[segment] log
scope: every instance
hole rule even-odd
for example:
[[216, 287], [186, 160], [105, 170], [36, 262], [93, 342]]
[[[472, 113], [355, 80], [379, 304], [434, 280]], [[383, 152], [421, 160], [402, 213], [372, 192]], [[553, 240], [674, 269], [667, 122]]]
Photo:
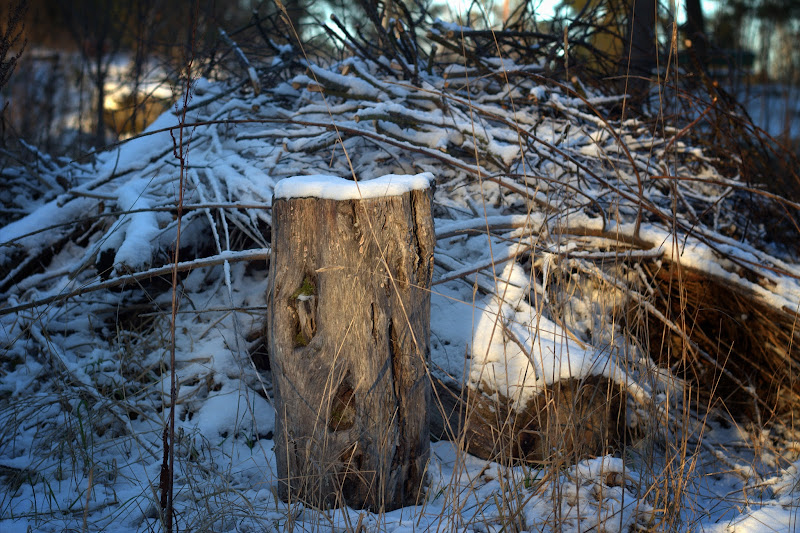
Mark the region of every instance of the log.
[[566, 466], [587, 458], [610, 453], [619, 447], [625, 432], [626, 395], [622, 387], [604, 377], [590, 376], [583, 379], [567, 379], [554, 383], [536, 397], [522, 410], [512, 409], [512, 401], [493, 391], [478, 390], [470, 386], [460, 387], [453, 382], [434, 378], [435, 395], [442, 405], [432, 411], [431, 434], [434, 439], [453, 440], [463, 439], [464, 450], [478, 458], [500, 462], [517, 462]]
[[430, 290], [435, 240], [431, 204], [431, 174], [412, 176], [390, 176], [359, 183], [331, 177], [309, 176], [285, 179], [276, 187], [272, 213], [272, 250], [268, 299], [267, 335], [275, 395], [276, 422], [275, 443], [279, 496], [285, 501], [300, 500], [319, 509], [342, 505], [384, 512], [417, 502], [424, 488], [429, 451], [430, 380], [429, 376]]
[[544, 463], [560, 467], [593, 456], [605, 454], [619, 443], [625, 427], [625, 393], [622, 386], [605, 376], [623, 375], [615, 370], [609, 352], [597, 352], [569, 335], [569, 331], [549, 319], [528, 303], [530, 296], [530, 277], [519, 264], [513, 262], [506, 265], [497, 282], [496, 292], [481, 303], [473, 331], [469, 373], [462, 385], [435, 379], [436, 398], [441, 402], [441, 409], [434, 411], [432, 434], [436, 438], [459, 438], [468, 452], [481, 458], [502, 462], [517, 461]]

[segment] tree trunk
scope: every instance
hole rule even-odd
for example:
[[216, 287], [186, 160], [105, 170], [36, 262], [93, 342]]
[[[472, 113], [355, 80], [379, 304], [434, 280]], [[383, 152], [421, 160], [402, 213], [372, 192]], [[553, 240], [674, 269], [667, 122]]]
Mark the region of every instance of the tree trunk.
[[700, 66], [706, 68], [708, 61], [708, 48], [707, 37], [705, 27], [705, 20], [700, 0], [686, 0], [686, 23], [685, 27], [687, 36], [691, 42], [691, 49]]
[[106, 76], [107, 72], [104, 66], [104, 54], [102, 48], [104, 45], [104, 40], [98, 40], [96, 55], [95, 59], [96, 63], [95, 83], [97, 96], [96, 111], [95, 134], [95, 147], [99, 150], [105, 146], [105, 122], [104, 118], [105, 90]]
[[275, 445], [280, 497], [287, 501], [298, 499], [320, 508], [340, 505], [386, 511], [417, 502], [423, 488], [429, 452], [429, 427], [430, 379], [428, 374], [430, 318], [430, 285], [435, 241], [431, 208], [430, 187], [368, 199], [276, 198], [273, 204], [272, 246], [267, 332], [275, 393], [276, 422]]
[[620, 66], [622, 75], [626, 77], [627, 83], [626, 91], [632, 96], [632, 103], [639, 106], [646, 98], [651, 86], [650, 78], [657, 63], [657, 46], [655, 38], [656, 9], [655, 0], [632, 0], [629, 12], [626, 45]]
[[302, 43], [303, 29], [301, 24], [303, 20], [307, 15], [307, 9], [304, 0], [287, 0], [283, 2], [288, 16], [287, 25], [287, 34], [289, 37], [289, 42], [296, 45], [295, 33]]

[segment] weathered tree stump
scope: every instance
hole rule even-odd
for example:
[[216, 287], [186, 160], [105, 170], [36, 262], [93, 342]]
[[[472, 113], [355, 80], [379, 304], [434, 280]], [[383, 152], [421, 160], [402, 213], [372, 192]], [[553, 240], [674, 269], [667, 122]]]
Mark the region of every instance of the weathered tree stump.
[[287, 501], [298, 499], [318, 507], [341, 505], [387, 511], [416, 502], [423, 488], [429, 452], [429, 419], [430, 383], [428, 374], [430, 318], [430, 288], [435, 240], [431, 207], [430, 175], [412, 176], [390, 176], [359, 183], [331, 177], [314, 176], [285, 179], [276, 187], [272, 213], [272, 246], [267, 331], [275, 395], [276, 420], [275, 443], [280, 497]]

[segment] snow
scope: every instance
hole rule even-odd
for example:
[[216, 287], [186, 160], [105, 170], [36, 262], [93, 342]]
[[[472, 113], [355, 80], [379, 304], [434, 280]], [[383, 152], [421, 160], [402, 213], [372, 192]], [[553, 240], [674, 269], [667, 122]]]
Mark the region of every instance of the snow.
[[98, 173], [102, 181], [110, 175], [124, 173], [143, 168], [150, 160], [142, 158], [142, 154], [152, 154], [173, 149], [173, 134], [178, 137], [176, 128], [179, 124], [179, 119], [171, 111], [167, 111], [146, 128], [142, 135], [135, 138], [116, 149], [104, 152], [98, 155], [99, 168]]
[[196, 414], [198, 422], [190, 427], [195, 428], [207, 438], [214, 436], [224, 438], [238, 431], [243, 431], [254, 439], [259, 435], [268, 435], [274, 429], [274, 411], [266, 400], [252, 391], [241, 391], [225, 385], [220, 391], [208, 396]]
[[79, 198], [69, 201], [61, 207], [59, 199], [54, 200], [42, 206], [20, 219], [0, 228], [0, 264], [4, 264], [14, 256], [14, 252], [20, 250], [33, 251], [48, 243], [52, 236], [47, 232], [59, 232], [61, 225], [66, 224], [78, 218], [94, 203], [90, 199]]
[[752, 510], [748, 509], [743, 516], [732, 521], [728, 524], [721, 524], [717, 527], [708, 529], [709, 532], [730, 533], [759, 533], [767, 531], [777, 533], [795, 533], [800, 527], [800, 511], [796, 502], [791, 504], [775, 505], [766, 505]]
[[150, 267], [152, 243], [160, 233], [155, 213], [147, 210], [153, 207], [144, 195], [150, 180], [144, 179], [133, 179], [117, 190], [117, 204], [121, 211], [141, 210], [145, 211], [131, 214], [125, 228], [125, 236], [123, 241], [117, 249], [114, 262], [117, 267], [133, 272], [141, 267]]
[[386, 175], [367, 181], [352, 181], [334, 176], [322, 175], [300, 176], [284, 179], [277, 184], [274, 190], [274, 198], [306, 198], [311, 197], [341, 201], [346, 200], [379, 198], [389, 196], [398, 196], [414, 190], [424, 190], [429, 188], [435, 179], [431, 173], [422, 173], [414, 175]]
[[[508, 112], [501, 101], [510, 95], [488, 85], [471, 102], [463, 91], [449, 92], [442, 72], [426, 75], [419, 91], [403, 80], [390, 80], [373, 64], [351, 58], [336, 66], [310, 68], [317, 80], [338, 91], [307, 90], [312, 77], [301, 73], [257, 96], [243, 95], [225, 85], [198, 79], [190, 120], [210, 123], [190, 130], [181, 253], [175, 335], [178, 400], [170, 406], [168, 357], [172, 288], [161, 280], [172, 272], [179, 166], [170, 129], [180, 124], [169, 110], [141, 136], [67, 168], [81, 178], [58, 198], [24, 205], [18, 219], [0, 228], [0, 265], [4, 265], [0, 309], [0, 531], [160, 530], [157, 491], [164, 423], [173, 408], [178, 422], [176, 483], [180, 530], [251, 531], [352, 531], [360, 521], [366, 531], [542, 531], [645, 531], [662, 519], [667, 497], [680, 509], [673, 525], [701, 531], [797, 531], [800, 465], [791, 453], [739, 445], [752, 437], [745, 427], [726, 429], [710, 416], [695, 455], [669, 456], [680, 432], [663, 428], [666, 450], [654, 445], [655, 434], [615, 455], [588, 458], [570, 466], [520, 465], [477, 459], [447, 441], [432, 443], [428, 488], [418, 505], [382, 514], [349, 509], [317, 510], [277, 499], [274, 448], [275, 413], [270, 373], [251, 359], [265, 315], [271, 202], [280, 198], [369, 199], [433, 188], [437, 244], [431, 302], [431, 371], [435, 377], [479, 393], [506, 397], [519, 412], [549, 385], [564, 379], [603, 376], [625, 386], [631, 397], [652, 409], [637, 420], [652, 434], [647, 418], [680, 407], [681, 381], [623, 340], [608, 289], [626, 282], [601, 269], [621, 256], [676, 260], [751, 292], [776, 309], [800, 306], [800, 268], [793, 256], [758, 247], [758, 240], [724, 234], [744, 216], [728, 198], [738, 180], [721, 177], [709, 164], [682, 163], [681, 154], [702, 155], [700, 148], [677, 142], [674, 174], [702, 176], [724, 185], [677, 183], [687, 208], [672, 219], [674, 197], [662, 180], [653, 180], [668, 141], [637, 130], [637, 120], [614, 125], [632, 151], [631, 160], [621, 157], [617, 137], [579, 100], [528, 79], [517, 90], [532, 98]], [[636, 168], [645, 177], [641, 194], [649, 209], [638, 224]], [[572, 284], [581, 272], [596, 271], [597, 286]], [[621, 241], [640, 243], [628, 252], [613, 248]], [[587, 95], [599, 106], [618, 98]], [[691, 211], [705, 219], [685, 223]], [[460, 31], [460, 26], [441, 24], [443, 31]], [[717, 455], [701, 446], [719, 446]], [[498, 70], [512, 64], [495, 60]]]
[[595, 375], [624, 379], [615, 368], [615, 363], [608, 352], [591, 353], [572, 340], [564, 329], [539, 313], [524, 301], [530, 291], [529, 278], [518, 263], [513, 262], [506, 265], [498, 280], [497, 294], [488, 297], [476, 321], [472, 344], [472, 363], [470, 369], [470, 386], [495, 391], [512, 400], [512, 406], [519, 411], [525, 410], [535, 396], [542, 393], [546, 386], [568, 378], [581, 379]]

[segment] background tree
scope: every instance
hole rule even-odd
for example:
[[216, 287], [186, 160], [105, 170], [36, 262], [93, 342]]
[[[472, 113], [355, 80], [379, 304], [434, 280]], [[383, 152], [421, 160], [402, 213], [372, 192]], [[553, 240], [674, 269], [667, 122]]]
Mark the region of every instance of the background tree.
[[641, 100], [648, 93], [650, 86], [650, 75], [656, 65], [658, 51], [655, 39], [655, 30], [657, 6], [658, 0], [631, 0], [628, 23], [626, 42], [629, 44], [626, 63], [624, 53], [620, 67], [627, 78], [628, 92], [634, 95], [635, 99]]
[[[27, 9], [27, 4], [24, 0], [20, 0], [15, 5], [11, 6], [7, 15], [7, 22], [0, 36], [0, 88], [6, 85], [14, 71], [17, 62], [25, 47], [27, 40], [22, 39], [22, 35], [24, 28], [23, 20]], [[0, 9], [0, 16], [6, 15]]]
[[286, 0], [282, 2], [286, 11], [285, 15], [288, 17], [287, 26], [291, 33], [287, 32], [287, 34], [294, 40], [294, 31], [302, 41], [303, 33], [303, 24], [307, 14], [307, 6], [305, 0]]
[[706, 32], [705, 18], [703, 12], [701, 4], [701, 0], [686, 0], [686, 22], [684, 30], [689, 45], [699, 65], [703, 67], [707, 66], [708, 60], [708, 38]]
[[132, 24], [135, 1], [77, 0], [67, 4], [59, 3], [60, 14], [86, 64], [89, 68], [89, 76], [94, 89], [95, 99], [94, 143], [98, 149], [106, 144], [104, 110], [106, 91], [106, 83], [112, 58], [121, 50], [125, 33]]
[[[2, 89], [8, 82], [15, 69], [18, 60], [21, 56], [27, 42], [22, 37], [24, 26], [23, 20], [27, 9], [27, 3], [23, 0], [19, 0], [17, 3], [10, 7], [7, 16], [7, 21], [5, 27], [0, 35], [0, 89]], [[5, 125], [4, 118], [5, 112], [8, 102], [5, 102], [0, 110], [0, 121], [4, 130]], [[7, 15], [0, 10], [0, 11], [0, 17]], [[0, 142], [5, 137], [0, 135]]]

